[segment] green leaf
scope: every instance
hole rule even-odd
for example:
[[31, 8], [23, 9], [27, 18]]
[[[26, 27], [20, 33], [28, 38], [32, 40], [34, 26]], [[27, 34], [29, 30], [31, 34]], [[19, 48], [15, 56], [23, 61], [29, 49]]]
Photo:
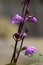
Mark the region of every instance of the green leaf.
[[10, 64], [5, 64], [8, 65], [16, 65], [16, 63], [8, 63]]
[[40, 61], [43, 61], [43, 56], [40, 56], [37, 52], [36, 55], [35, 53], [33, 57]]
[[29, 58], [34, 58], [38, 60], [39, 61], [43, 62], [43, 56], [41, 56], [37, 53], [32, 56], [28, 55]]

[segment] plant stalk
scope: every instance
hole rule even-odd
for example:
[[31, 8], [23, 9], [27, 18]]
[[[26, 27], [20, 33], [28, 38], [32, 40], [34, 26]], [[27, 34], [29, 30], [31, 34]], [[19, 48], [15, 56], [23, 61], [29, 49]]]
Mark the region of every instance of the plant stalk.
[[23, 40], [24, 40], [23, 38], [20, 46], [20, 51], [19, 49], [17, 56], [16, 61], [16, 63], [20, 54], [21, 48], [22, 50]]

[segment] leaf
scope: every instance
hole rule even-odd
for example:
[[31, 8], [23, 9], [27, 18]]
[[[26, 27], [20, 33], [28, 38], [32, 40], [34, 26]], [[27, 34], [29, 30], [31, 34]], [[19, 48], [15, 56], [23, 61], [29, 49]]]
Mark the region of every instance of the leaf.
[[41, 56], [37, 53], [33, 55], [34, 56], [28, 55], [29, 58], [34, 58], [41, 62], [43, 62], [43, 56]]
[[33, 57], [40, 61], [43, 61], [43, 56], [41, 56], [37, 53], [33, 55]]
[[5, 64], [8, 65], [16, 65], [16, 63], [8, 63], [10, 64]]

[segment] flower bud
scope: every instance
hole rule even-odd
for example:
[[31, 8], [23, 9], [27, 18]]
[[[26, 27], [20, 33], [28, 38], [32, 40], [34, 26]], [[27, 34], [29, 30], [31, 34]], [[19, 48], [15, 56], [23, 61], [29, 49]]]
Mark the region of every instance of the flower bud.
[[14, 34], [13, 37], [13, 39], [15, 35], [16, 40], [18, 40], [20, 35], [18, 32]]
[[36, 24], [38, 22], [36, 17], [33, 17], [31, 20], [32, 22]]
[[27, 34], [25, 31], [22, 36], [22, 38], [24, 38], [28, 35]]

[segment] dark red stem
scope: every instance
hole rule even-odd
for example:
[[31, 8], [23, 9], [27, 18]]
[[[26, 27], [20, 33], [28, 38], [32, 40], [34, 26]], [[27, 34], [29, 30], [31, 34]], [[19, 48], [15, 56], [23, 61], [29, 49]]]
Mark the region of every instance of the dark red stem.
[[23, 40], [24, 40], [23, 38], [20, 46], [20, 50], [19, 50], [17, 55], [16, 62], [17, 62], [20, 52], [22, 48]]

